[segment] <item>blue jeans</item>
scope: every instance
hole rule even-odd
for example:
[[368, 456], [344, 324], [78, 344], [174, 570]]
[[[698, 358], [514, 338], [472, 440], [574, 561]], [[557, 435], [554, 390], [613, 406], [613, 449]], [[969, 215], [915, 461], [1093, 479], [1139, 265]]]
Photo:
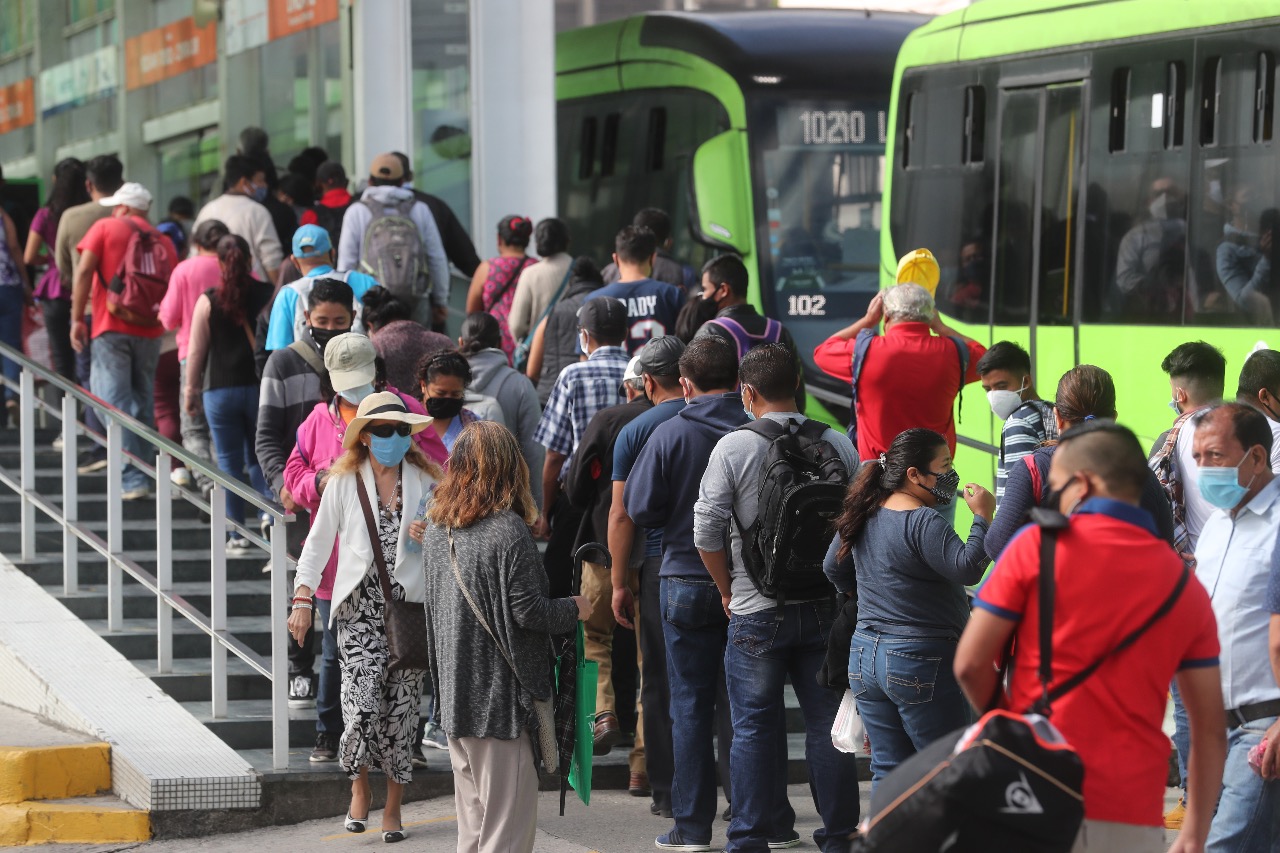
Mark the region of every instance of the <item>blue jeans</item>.
[[[238, 386], [208, 390], [203, 393], [204, 408], [212, 436], [219, 467], [229, 477], [243, 480], [243, 473], [247, 465], [252, 487], [266, 498], [272, 494], [254, 454], [254, 443], [260, 390], [255, 386]], [[226, 512], [228, 519], [242, 525], [245, 520], [244, 500], [228, 490], [226, 497]]]
[[969, 706], [952, 672], [957, 640], [938, 637], [909, 637], [884, 634], [860, 625], [855, 632], [851, 646], [849, 669], [850, 686], [872, 747], [873, 789], [891, 770], [938, 738], [971, 722]]
[[[0, 341], [21, 352], [23, 348], [22, 324], [25, 307], [21, 285], [16, 286], [0, 286]], [[19, 380], [21, 369], [17, 362], [3, 358], [3, 375], [16, 384]], [[18, 398], [17, 389], [5, 388], [5, 400], [14, 400]]]
[[1228, 751], [1223, 778], [1223, 788], [1205, 846], [1205, 853], [1280, 853], [1280, 780], [1265, 781], [1247, 763], [1247, 753], [1261, 741], [1268, 728], [1277, 721], [1275, 716], [1228, 729]]
[[316, 706], [317, 710], [317, 732], [340, 736], [344, 729], [340, 701], [341, 677], [338, 646], [335, 632], [330, 627], [332, 604], [331, 600], [315, 597], [315, 602], [323, 627], [321, 664], [319, 668]]
[[836, 751], [829, 736], [842, 694], [816, 684], [816, 675], [824, 660], [828, 635], [835, 613], [833, 600], [786, 605], [780, 622], [774, 609], [744, 615], [734, 614], [730, 620], [725, 670], [734, 726], [734, 739], [731, 755], [733, 813], [725, 851], [768, 851], [767, 843], [776, 826], [779, 733], [786, 730], [783, 687], [788, 676], [799, 701], [806, 729], [806, 756], [810, 786], [823, 826], [814, 833], [814, 841], [822, 851], [845, 851], [859, 818], [856, 757]]
[[[91, 393], [149, 427], [154, 425], [154, 383], [161, 345], [161, 338], [148, 338], [108, 331], [93, 338], [91, 352]], [[125, 491], [149, 487], [147, 475], [129, 463], [123, 469], [122, 484]], [[122, 430], [123, 449], [140, 458], [150, 457], [149, 445], [130, 431]]]
[[[666, 652], [667, 678], [670, 690], [671, 737], [676, 766], [672, 787], [672, 808], [676, 826], [683, 838], [703, 842], [710, 841], [717, 807], [717, 763], [712, 744], [723, 693], [723, 666], [728, 624], [717, 588], [711, 580], [665, 577], [660, 582], [661, 615]], [[795, 814], [787, 797], [787, 750], [785, 726], [779, 733], [779, 764], [773, 777], [776, 782], [774, 821], [769, 837], [780, 836], [794, 830]], [[727, 726], [718, 743], [726, 759], [732, 744], [732, 728]]]
[[1175, 732], [1172, 739], [1175, 749], [1179, 773], [1179, 784], [1185, 797], [1187, 786], [1187, 763], [1190, 751], [1190, 734], [1188, 714], [1181, 700], [1175, 679], [1171, 684], [1171, 692], [1174, 709]]
[[[75, 354], [75, 379], [81, 387], [92, 392], [92, 357], [93, 339], [90, 338], [85, 348]], [[84, 425], [91, 431], [100, 435], [105, 435], [106, 430], [94, 407], [84, 407]], [[85, 442], [87, 451], [94, 456], [100, 456], [105, 455], [105, 451], [99, 444]], [[92, 316], [86, 315], [84, 320], [91, 335], [92, 325]], [[68, 324], [70, 310], [68, 307]]]

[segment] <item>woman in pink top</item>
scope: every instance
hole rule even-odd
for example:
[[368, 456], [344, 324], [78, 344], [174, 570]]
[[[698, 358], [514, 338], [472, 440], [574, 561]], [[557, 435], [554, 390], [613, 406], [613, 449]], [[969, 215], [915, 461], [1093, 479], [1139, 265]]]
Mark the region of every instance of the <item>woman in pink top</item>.
[[[179, 363], [178, 389], [185, 389], [188, 347], [191, 323], [197, 301], [204, 292], [222, 287], [221, 270], [217, 256], [217, 243], [230, 232], [219, 220], [207, 220], [195, 228], [191, 239], [197, 254], [178, 263], [172, 272], [169, 285], [160, 307], [159, 318], [166, 329], [175, 330]], [[203, 410], [189, 415], [184, 397], [179, 400], [180, 425], [182, 442], [185, 449], [202, 459], [212, 460], [210, 431]], [[176, 467], [172, 473], [172, 482], [181, 487], [189, 487], [192, 483], [191, 474], [183, 467]], [[201, 474], [196, 479], [202, 493], [207, 495], [212, 483]]]
[[536, 262], [526, 252], [533, 230], [533, 222], [527, 218], [513, 215], [502, 218], [498, 225], [497, 239], [499, 255], [481, 263], [473, 277], [466, 302], [466, 313], [488, 312], [498, 320], [501, 332], [501, 347], [510, 362], [516, 345], [509, 328], [508, 319], [520, 278], [525, 268]]

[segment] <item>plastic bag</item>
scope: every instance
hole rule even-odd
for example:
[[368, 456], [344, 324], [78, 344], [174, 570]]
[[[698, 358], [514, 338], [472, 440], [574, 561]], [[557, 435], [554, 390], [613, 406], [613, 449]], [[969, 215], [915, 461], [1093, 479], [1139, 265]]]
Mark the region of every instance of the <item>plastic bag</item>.
[[855, 698], [851, 690], [846, 690], [840, 705], [831, 730], [832, 745], [839, 751], [846, 753], [855, 753], [863, 750], [864, 740], [864, 728], [857, 710]]

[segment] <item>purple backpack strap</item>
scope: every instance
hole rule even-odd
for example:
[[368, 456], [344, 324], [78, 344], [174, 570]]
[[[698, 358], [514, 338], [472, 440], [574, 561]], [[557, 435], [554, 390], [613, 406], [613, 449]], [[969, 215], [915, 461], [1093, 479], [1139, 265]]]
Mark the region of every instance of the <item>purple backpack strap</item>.
[[754, 346], [755, 342], [742, 326], [737, 322], [729, 318], [715, 318], [707, 322], [716, 325], [728, 332], [736, 342], [739, 360]]

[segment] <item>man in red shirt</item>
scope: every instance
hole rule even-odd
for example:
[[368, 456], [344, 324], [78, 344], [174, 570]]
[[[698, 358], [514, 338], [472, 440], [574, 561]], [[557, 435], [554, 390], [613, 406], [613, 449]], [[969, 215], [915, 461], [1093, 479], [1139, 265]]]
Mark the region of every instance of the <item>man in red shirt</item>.
[[[164, 327], [157, 319], [154, 325], [134, 325], [112, 314], [107, 304], [107, 285], [121, 270], [129, 244], [137, 229], [156, 232], [146, 217], [152, 201], [151, 193], [140, 184], [130, 182], [98, 203], [113, 210], [110, 217], [96, 221], [75, 248], [81, 253], [75, 267], [73, 286], [71, 340], [76, 351], [83, 351], [91, 335], [84, 320], [87, 305], [92, 297], [91, 392], [106, 402], [147, 425], [153, 425], [155, 375]], [[131, 465], [124, 468], [122, 480], [124, 500], [138, 500], [150, 495], [149, 480], [142, 471]], [[124, 449], [142, 457], [146, 452], [146, 443], [125, 430]], [[158, 242], [170, 269], [176, 264], [176, 253], [167, 236]]]
[[[1217, 626], [1207, 592], [1192, 576], [1170, 610], [1121, 653], [1107, 656], [1121, 640], [1148, 621], [1175, 588], [1185, 570], [1179, 556], [1155, 534], [1154, 522], [1138, 503], [1147, 474], [1143, 450], [1132, 432], [1109, 421], [1094, 421], [1063, 435], [1049, 472], [1050, 503], [1070, 514], [1069, 527], [1059, 534], [1055, 563], [1052, 686], [1063, 682], [1106, 655], [1105, 661], [1086, 681], [1053, 703], [1053, 722], [1079, 754], [1085, 767], [1084, 798], [1085, 822], [1074, 850], [1092, 853], [1163, 853], [1163, 804], [1171, 745], [1162, 730], [1170, 680], [1175, 677], [1190, 719], [1191, 741], [1187, 813], [1174, 853], [1202, 851], [1219, 794], [1226, 752], [1224, 711], [1219, 672]], [[1038, 667], [1040, 528], [1029, 525], [1011, 541], [976, 598], [974, 613], [960, 641], [955, 658], [956, 677], [975, 708], [985, 708], [997, 685], [995, 662], [1012, 637], [1014, 649], [1008, 695], [1002, 706], [1023, 713], [1042, 696]]]
[[[942, 322], [929, 291], [917, 284], [897, 284], [873, 298], [864, 317], [826, 340], [814, 350], [815, 364], [827, 374], [847, 382], [852, 382], [852, 361], [859, 332], [875, 335], [864, 359], [858, 383], [856, 410], [859, 459], [876, 459], [902, 431], [915, 427], [927, 428], [946, 436], [953, 457], [957, 448], [953, 405], [962, 385], [979, 381], [976, 365], [987, 348], [955, 331]], [[960, 353], [955, 338], [968, 350], [967, 367], [962, 380]], [[882, 317], [885, 324], [884, 335], [877, 334]]]
[[329, 232], [331, 245], [336, 247], [341, 233], [342, 220], [353, 199], [347, 188], [348, 178], [341, 163], [336, 161], [326, 161], [319, 166], [316, 172], [316, 182], [322, 193], [314, 208], [306, 210], [299, 221], [299, 225], [318, 224]]

